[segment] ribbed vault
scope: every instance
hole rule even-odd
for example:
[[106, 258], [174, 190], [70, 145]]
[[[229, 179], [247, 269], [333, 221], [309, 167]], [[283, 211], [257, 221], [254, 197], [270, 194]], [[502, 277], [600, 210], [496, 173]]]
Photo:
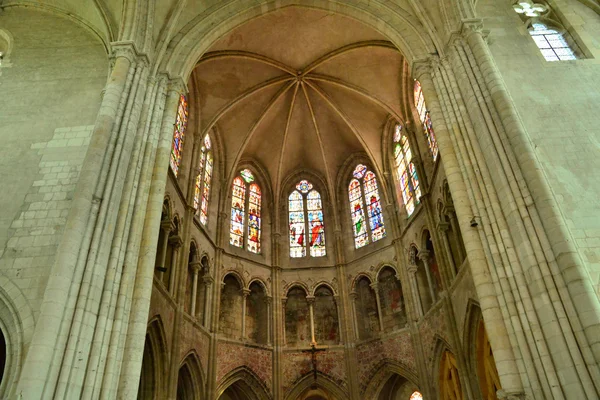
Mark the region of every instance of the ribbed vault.
[[334, 14], [305, 8], [290, 7], [251, 21], [235, 29], [219, 41], [199, 61], [194, 71], [198, 92], [203, 97], [198, 100], [202, 132], [208, 132], [215, 128], [220, 133], [224, 149], [227, 178], [231, 180], [240, 159], [254, 159], [265, 167], [275, 193], [279, 194], [281, 182], [288, 176], [301, 169], [313, 171], [326, 178], [329, 191], [334, 194], [333, 184], [344, 161], [353, 153], [366, 153], [377, 170], [382, 168], [382, 131], [389, 114], [402, 121], [401, 84], [405, 60], [395, 47], [378, 33], [354, 20]]

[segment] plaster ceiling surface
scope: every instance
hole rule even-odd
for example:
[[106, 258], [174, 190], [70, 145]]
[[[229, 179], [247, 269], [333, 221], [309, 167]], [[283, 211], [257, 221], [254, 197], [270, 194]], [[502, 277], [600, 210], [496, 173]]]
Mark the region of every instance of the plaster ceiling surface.
[[329, 190], [333, 189], [340, 169], [351, 154], [364, 153], [380, 169], [382, 161], [382, 132], [389, 115], [401, 116], [401, 71], [405, 62], [403, 56], [380, 34], [352, 19], [323, 11], [305, 8], [289, 7], [256, 19], [234, 29], [216, 43], [198, 62], [192, 77], [202, 122], [201, 129], [207, 132], [214, 127], [219, 131], [224, 149], [228, 179], [241, 159], [255, 159], [265, 168], [276, 194], [283, 179], [301, 169], [313, 171], [325, 179]]

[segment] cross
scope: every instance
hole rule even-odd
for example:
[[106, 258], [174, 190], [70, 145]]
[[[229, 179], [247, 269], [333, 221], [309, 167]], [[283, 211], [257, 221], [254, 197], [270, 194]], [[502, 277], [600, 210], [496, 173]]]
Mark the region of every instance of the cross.
[[516, 12], [520, 14], [524, 14], [528, 17], [538, 17], [547, 11], [547, 6], [540, 4], [535, 4], [530, 0], [520, 0], [514, 4], [513, 7]]
[[314, 379], [314, 380], [316, 384], [317, 378], [317, 358], [316, 356], [318, 352], [323, 352], [327, 350], [325, 349], [318, 349], [316, 348], [316, 344], [314, 341], [311, 345], [311, 349], [309, 350], [303, 350], [302, 353], [310, 353]]

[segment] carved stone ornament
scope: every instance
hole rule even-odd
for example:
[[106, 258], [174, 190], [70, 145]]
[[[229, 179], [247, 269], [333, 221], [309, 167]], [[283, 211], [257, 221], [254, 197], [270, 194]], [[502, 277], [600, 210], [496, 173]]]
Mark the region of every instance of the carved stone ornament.
[[523, 15], [526, 17], [532, 18], [539, 17], [547, 13], [549, 10], [548, 6], [539, 3], [535, 3], [530, 0], [517, 0], [513, 5], [513, 9], [519, 14]]

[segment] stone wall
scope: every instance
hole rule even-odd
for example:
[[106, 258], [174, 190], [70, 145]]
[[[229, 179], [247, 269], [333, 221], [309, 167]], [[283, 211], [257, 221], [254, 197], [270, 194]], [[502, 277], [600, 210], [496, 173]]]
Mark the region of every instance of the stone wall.
[[239, 367], [245, 367], [253, 371], [263, 384], [270, 390], [272, 389], [272, 351], [255, 347], [246, 346], [244, 345], [221, 341], [218, 343], [217, 356], [218, 361], [217, 376], [217, 381], [220, 382], [225, 375], [231, 371]]
[[7, 275], [24, 294], [35, 316], [37, 316], [57, 247], [62, 235], [96, 115], [101, 101], [101, 92], [106, 80], [107, 68], [107, 56], [100, 41], [74, 22], [47, 13], [21, 8], [10, 8], [0, 13], [0, 27], [10, 33], [14, 39], [10, 62], [1, 66], [0, 83], [0, 135], [2, 142], [0, 149], [0, 173], [2, 177], [0, 232], [0, 271]]
[[[306, 375], [312, 372], [311, 354], [297, 351], [284, 351], [282, 357], [282, 378], [283, 392], [286, 393], [298, 381]], [[329, 349], [324, 352], [317, 353], [317, 366], [318, 372], [326, 375], [342, 388], [347, 388], [345, 360], [343, 350], [339, 349]]]

